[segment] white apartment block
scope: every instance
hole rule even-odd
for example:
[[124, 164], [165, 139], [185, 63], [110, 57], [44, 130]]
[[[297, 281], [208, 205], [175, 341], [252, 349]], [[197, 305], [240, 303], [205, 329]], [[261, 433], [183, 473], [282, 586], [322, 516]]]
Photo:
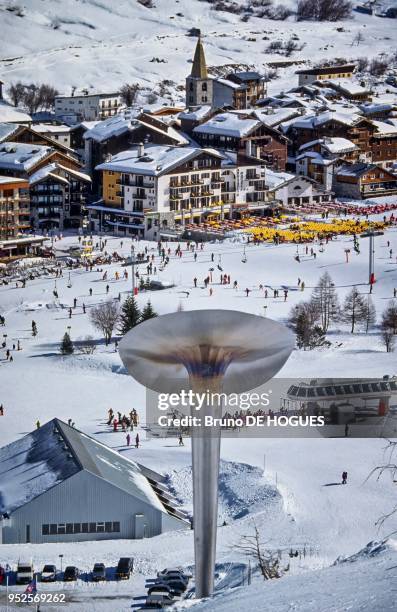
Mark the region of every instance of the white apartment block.
[[187, 224], [193, 224], [209, 219], [232, 218], [235, 209], [262, 209], [268, 206], [268, 194], [265, 184], [265, 169], [262, 161], [254, 158], [238, 160], [235, 154], [222, 154], [212, 149], [150, 145], [141, 145], [135, 149], [122, 152], [97, 167], [103, 174], [103, 199], [90, 207], [91, 230], [95, 231], [107, 229], [120, 236], [137, 235], [152, 239], [158, 239], [163, 235], [182, 228]]
[[69, 123], [77, 123], [83, 121], [92, 121], [105, 119], [118, 113], [122, 106], [120, 95], [118, 93], [102, 94], [85, 94], [79, 95], [75, 94], [71, 96], [55, 96], [55, 116], [60, 119]]

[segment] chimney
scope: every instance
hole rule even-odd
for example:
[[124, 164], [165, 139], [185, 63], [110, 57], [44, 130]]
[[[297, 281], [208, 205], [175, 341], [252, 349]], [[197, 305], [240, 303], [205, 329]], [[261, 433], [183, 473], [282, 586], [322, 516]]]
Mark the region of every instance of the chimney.
[[252, 154], [252, 144], [251, 140], [247, 140], [246, 143], [246, 154], [247, 156], [251, 156]]
[[138, 146], [138, 158], [142, 157], [144, 154], [144, 143], [142, 142], [140, 142]]

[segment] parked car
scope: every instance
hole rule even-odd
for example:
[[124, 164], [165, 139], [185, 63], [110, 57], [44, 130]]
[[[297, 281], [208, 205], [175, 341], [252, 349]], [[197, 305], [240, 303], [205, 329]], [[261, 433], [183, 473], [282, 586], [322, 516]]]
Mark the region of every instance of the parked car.
[[170, 586], [165, 583], [156, 583], [154, 584], [148, 588], [148, 594], [161, 593], [171, 593], [171, 589]]
[[66, 582], [67, 581], [75, 581], [78, 579], [79, 575], [79, 570], [77, 567], [73, 566], [68, 566], [65, 568], [63, 580]]
[[189, 581], [190, 577], [185, 574], [182, 571], [172, 570], [167, 573], [161, 576], [160, 579], [163, 581], [176, 580], [180, 580], [184, 582], [187, 585]]
[[51, 564], [46, 564], [43, 568], [42, 572], [41, 573], [41, 581], [44, 582], [54, 582], [56, 579], [56, 566]]
[[31, 562], [19, 561], [17, 567], [16, 584], [28, 584], [33, 580], [34, 576], [34, 569], [32, 561]]
[[395, 76], [389, 76], [385, 79], [385, 83], [392, 86], [397, 87], [397, 77]]
[[127, 557], [123, 558], [120, 558], [116, 571], [116, 577], [119, 579], [129, 579], [131, 574], [133, 571], [133, 558]]
[[190, 578], [192, 576], [190, 576], [184, 571], [182, 567], [176, 566], [178, 567], [165, 568], [161, 571], [157, 572], [157, 576], [160, 578], [166, 575], [169, 575], [175, 573], [185, 576], [186, 578]]
[[92, 573], [92, 580], [95, 581], [101, 581], [106, 580], [106, 569], [104, 564], [102, 563], [95, 563], [94, 566]]
[[161, 579], [161, 583], [160, 581], [154, 584], [159, 585], [165, 585], [169, 588], [171, 593], [174, 595], [178, 595], [178, 596], [185, 592], [187, 589], [187, 582], [186, 584], [183, 580], [177, 579], [171, 579], [169, 580]]
[[165, 593], [160, 594], [154, 593], [148, 595], [146, 599], [146, 607], [158, 608], [162, 608], [169, 605], [172, 605], [174, 602], [172, 595]]

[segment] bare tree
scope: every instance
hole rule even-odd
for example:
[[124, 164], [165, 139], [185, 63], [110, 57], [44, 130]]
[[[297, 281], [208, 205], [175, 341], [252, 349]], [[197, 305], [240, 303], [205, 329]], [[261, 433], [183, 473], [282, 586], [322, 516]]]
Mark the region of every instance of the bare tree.
[[272, 553], [265, 549], [265, 543], [261, 541], [261, 540], [258, 528], [254, 525], [254, 535], [246, 535], [242, 537], [241, 542], [233, 547], [254, 560], [257, 565], [258, 565], [264, 580], [279, 578], [282, 576], [282, 571], [280, 567], [280, 560]]
[[368, 67], [369, 62], [367, 57], [361, 57], [357, 59], [357, 68], [358, 72], [364, 72]]
[[341, 313], [341, 319], [342, 321], [351, 325], [351, 333], [354, 333], [355, 327], [357, 323], [363, 323], [366, 319], [366, 306], [365, 301], [362, 295], [358, 291], [357, 287], [353, 287], [349, 294], [346, 296]]
[[326, 272], [321, 276], [317, 285], [313, 291], [312, 300], [320, 314], [321, 327], [326, 334], [328, 330], [331, 322], [338, 320], [340, 312], [338, 298], [333, 281], [328, 272]]
[[382, 314], [382, 328], [385, 327], [389, 328], [395, 336], [397, 333], [397, 301], [391, 300], [385, 310]]
[[374, 58], [371, 62], [369, 66], [369, 71], [372, 76], [381, 76], [386, 72], [389, 67], [389, 63], [386, 59]]
[[351, 17], [352, 3], [348, 0], [299, 0], [297, 8], [297, 20], [300, 21], [304, 20], [327, 21], [338, 21]]
[[25, 91], [25, 87], [19, 80], [18, 82], [11, 84], [8, 90], [8, 94], [11, 100], [13, 105], [17, 107], [19, 104], [23, 102]]
[[94, 327], [103, 333], [106, 345], [108, 345], [111, 339], [113, 331], [118, 323], [120, 314], [119, 311], [119, 303], [115, 301], [110, 300], [99, 305], [91, 310], [90, 317], [91, 322]]
[[[397, 483], [397, 464], [395, 460], [395, 453], [397, 450], [397, 440], [388, 440], [388, 444], [385, 453], [385, 463], [376, 467], [372, 470], [367, 478], [367, 480], [376, 474], [378, 481], [384, 474], [389, 474], [393, 483]], [[397, 512], [397, 503], [391, 510], [383, 515], [376, 521], [376, 525], [380, 527]]]
[[392, 331], [389, 327], [384, 327], [382, 324], [381, 331], [381, 337], [385, 346], [387, 353], [392, 352], [394, 351], [395, 341], [395, 337]]
[[376, 309], [374, 304], [370, 295], [368, 293], [367, 299], [364, 303], [364, 309], [365, 317], [364, 315], [365, 332], [368, 333], [369, 329], [376, 324]]
[[140, 87], [138, 83], [134, 83], [130, 84], [126, 83], [120, 88], [120, 96], [123, 103], [128, 107], [132, 106], [136, 100]]

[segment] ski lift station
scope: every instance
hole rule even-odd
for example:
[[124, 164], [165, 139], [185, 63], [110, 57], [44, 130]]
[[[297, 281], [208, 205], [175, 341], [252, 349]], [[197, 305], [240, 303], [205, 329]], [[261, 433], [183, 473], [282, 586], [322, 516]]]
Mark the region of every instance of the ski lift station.
[[154, 536], [170, 530], [190, 529], [190, 523], [185, 514], [176, 508], [176, 502], [165, 483], [165, 477], [135, 462], [128, 460], [118, 453], [58, 419], [54, 419], [22, 438], [0, 449], [0, 543], [23, 543], [68, 542], [110, 539], [137, 539]]
[[368, 417], [385, 417], [391, 412], [395, 413], [397, 402], [397, 377], [386, 377], [379, 379], [322, 379], [307, 381], [298, 381], [290, 386], [285, 397], [281, 401], [281, 408], [287, 411], [299, 411], [303, 410], [309, 414], [321, 413], [325, 415], [328, 422], [334, 425], [354, 422], [358, 419]]

